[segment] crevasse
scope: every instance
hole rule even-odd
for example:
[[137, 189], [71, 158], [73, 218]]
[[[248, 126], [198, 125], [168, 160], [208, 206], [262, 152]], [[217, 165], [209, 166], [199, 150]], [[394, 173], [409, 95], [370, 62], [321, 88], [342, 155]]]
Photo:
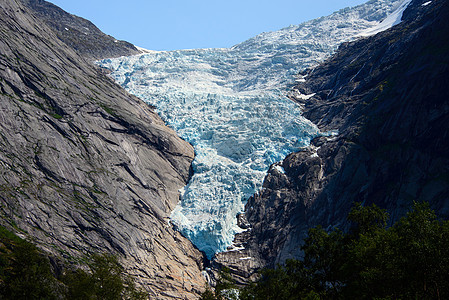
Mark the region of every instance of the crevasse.
[[222, 251], [232, 244], [233, 236], [241, 230], [236, 226], [236, 215], [243, 210], [245, 200], [259, 189], [267, 170], [272, 163], [282, 160], [287, 154], [307, 145], [313, 137], [321, 134], [315, 125], [302, 117], [300, 107], [284, 96], [289, 84], [294, 81], [294, 76], [322, 61], [332, 53], [341, 42], [353, 39], [360, 33], [376, 26], [402, 4], [404, 0], [375, 0], [356, 7], [343, 9], [331, 15], [273, 32], [263, 33], [249, 40], [228, 49], [204, 49], [151, 52], [142, 55], [101, 60], [98, 65], [112, 70], [111, 76], [127, 90], [155, 107], [162, 118], [195, 148], [196, 157], [193, 163], [194, 174], [188, 184], [181, 192], [181, 201], [171, 215], [172, 222], [201, 250], [210, 258], [218, 251]]

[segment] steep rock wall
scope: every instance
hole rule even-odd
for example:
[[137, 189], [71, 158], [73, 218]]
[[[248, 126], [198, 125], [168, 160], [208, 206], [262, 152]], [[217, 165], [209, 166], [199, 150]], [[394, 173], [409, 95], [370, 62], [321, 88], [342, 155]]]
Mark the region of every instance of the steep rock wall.
[[179, 199], [178, 189], [185, 185], [190, 175], [190, 166], [194, 155], [192, 147], [164, 125], [161, 119], [143, 102], [127, 93], [114, 83], [99, 69], [93, 66], [57, 38], [56, 34], [18, 0], [5, 0], [0, 3], [0, 205], [1, 223], [33, 241], [46, 251], [76, 264], [87, 254], [94, 252], [110, 252], [118, 254], [127, 271], [155, 298], [196, 298], [204, 283], [201, 274], [203, 256], [191, 243], [174, 230], [169, 222], [169, 215]]
[[[287, 156], [285, 160], [271, 167], [264, 181], [263, 189], [249, 200], [245, 208], [246, 227], [251, 229], [236, 237], [236, 244], [244, 249], [218, 254], [215, 261], [216, 266], [229, 266], [242, 281], [252, 276], [257, 268], [268, 266], [272, 267], [286, 259], [301, 257], [300, 246], [309, 228], [320, 224], [326, 228], [338, 227], [346, 229], [345, 218], [353, 203], [359, 201], [367, 205], [374, 203], [388, 210], [392, 222], [403, 216], [413, 201], [428, 201], [440, 217], [449, 218], [449, 168], [449, 144], [447, 139], [449, 132], [449, 95], [448, 26], [449, 10], [447, 1], [427, 1], [413, 0], [404, 14], [402, 23], [385, 32], [342, 45], [336, 55], [320, 66], [308, 72], [305, 82], [297, 84], [289, 96], [304, 107], [304, 115], [324, 130], [338, 130], [338, 136], [316, 138], [307, 149]], [[314, 97], [304, 100], [300, 95], [313, 93]]]

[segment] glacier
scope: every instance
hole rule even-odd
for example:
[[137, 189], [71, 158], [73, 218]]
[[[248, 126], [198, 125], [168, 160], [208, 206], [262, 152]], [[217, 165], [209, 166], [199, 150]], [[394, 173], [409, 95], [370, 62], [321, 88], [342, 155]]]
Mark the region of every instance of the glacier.
[[[301, 108], [285, 96], [292, 82], [307, 80], [306, 70], [310, 70], [331, 55], [341, 43], [355, 39], [361, 33], [375, 28], [392, 14], [403, 8], [404, 0], [373, 0], [355, 7], [343, 9], [328, 16], [272, 32], [263, 33], [231, 48], [213, 49], [194, 49], [170, 51], [148, 51], [140, 55], [101, 60], [97, 65], [111, 70], [110, 76], [128, 91], [154, 106], [164, 121], [195, 147], [195, 157], [193, 164], [193, 174], [188, 184], [181, 191], [180, 202], [171, 215], [171, 222], [210, 258], [219, 251], [224, 251], [231, 246], [235, 234], [243, 230], [237, 226], [236, 215], [243, 211], [245, 201], [261, 188], [263, 179], [270, 165], [281, 160], [288, 154], [308, 145], [311, 139], [324, 134], [313, 124], [301, 115]], [[313, 95], [301, 95], [307, 99]]]

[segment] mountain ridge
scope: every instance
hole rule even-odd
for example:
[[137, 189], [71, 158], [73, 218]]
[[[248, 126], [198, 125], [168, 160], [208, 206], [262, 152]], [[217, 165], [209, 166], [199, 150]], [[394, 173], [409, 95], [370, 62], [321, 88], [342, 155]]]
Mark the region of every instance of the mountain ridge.
[[44, 0], [20, 0], [29, 8], [55, 32], [59, 39], [85, 57], [91, 60], [103, 59], [109, 57], [114, 57], [134, 55], [143, 52], [127, 41], [117, 40], [113, 37], [105, 34], [100, 30], [90, 21], [72, 14], [66, 12], [57, 6]]

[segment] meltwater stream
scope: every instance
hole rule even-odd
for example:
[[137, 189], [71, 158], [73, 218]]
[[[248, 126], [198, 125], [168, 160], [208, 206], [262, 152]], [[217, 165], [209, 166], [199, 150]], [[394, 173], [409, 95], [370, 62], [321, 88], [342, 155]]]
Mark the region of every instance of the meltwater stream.
[[[205, 251], [209, 258], [231, 245], [234, 235], [240, 230], [236, 225], [236, 215], [243, 210], [245, 200], [259, 189], [267, 170], [272, 163], [282, 160], [287, 154], [307, 145], [313, 137], [321, 134], [316, 126], [301, 116], [300, 107], [284, 96], [288, 84], [294, 82], [297, 73], [322, 61], [332, 53], [341, 42], [350, 40], [360, 33], [376, 26], [401, 4], [403, 0], [375, 0], [354, 8], [341, 10], [329, 16], [273, 32], [264, 33], [229, 49], [208, 49], [150, 52], [142, 55], [101, 60], [98, 65], [112, 70], [111, 76], [127, 90], [155, 107], [162, 118], [195, 148], [196, 157], [193, 163], [194, 174], [188, 184], [181, 192], [181, 201], [172, 214], [172, 222], [201, 250]], [[297, 80], [306, 80], [306, 77], [296, 77]]]

